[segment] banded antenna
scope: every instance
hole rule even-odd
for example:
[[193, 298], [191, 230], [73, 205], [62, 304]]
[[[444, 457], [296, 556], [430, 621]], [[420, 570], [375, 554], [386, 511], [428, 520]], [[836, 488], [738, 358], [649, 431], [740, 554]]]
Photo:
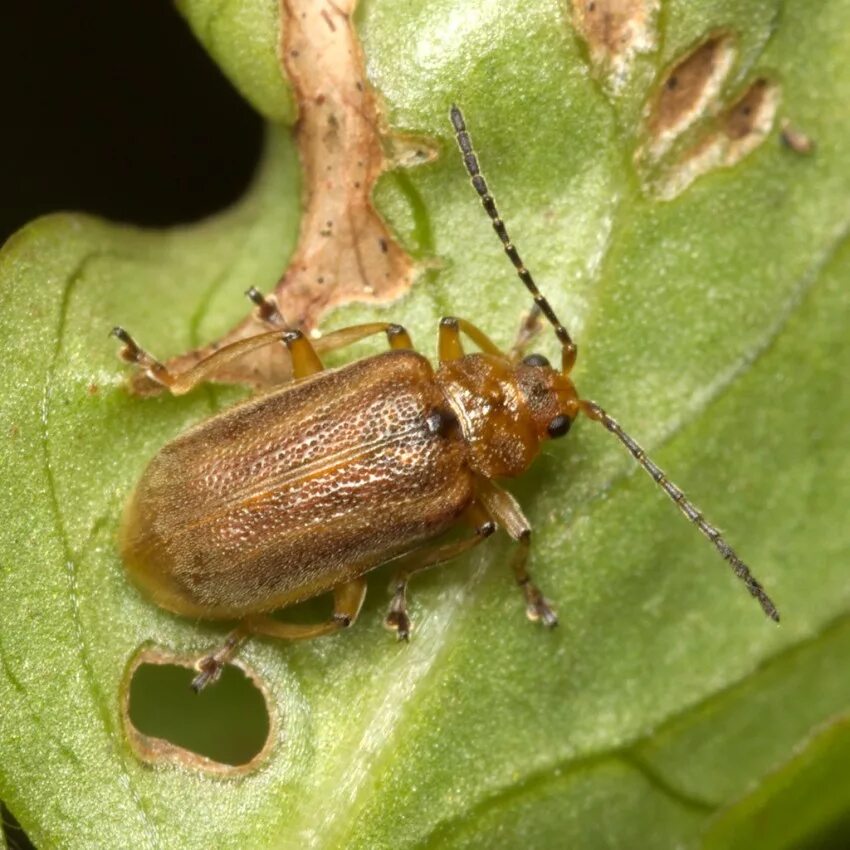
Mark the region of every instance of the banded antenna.
[[[597, 403], [587, 400], [579, 400], [579, 408], [584, 415], [602, 425], [622, 443], [636, 461], [688, 519], [711, 543], [752, 595], [759, 603], [767, 616], [779, 623], [780, 616], [777, 609], [763, 587], [717, 529], [706, 520], [703, 514], [649, 457], [644, 449]], [[577, 348], [566, 328], [560, 321], [545, 296], [541, 293], [511, 240], [484, 178], [460, 109], [454, 104], [449, 112], [465, 167], [498, 236], [520, 279], [533, 297], [535, 305], [551, 324], [562, 347], [562, 372], [568, 376], [576, 359]]]

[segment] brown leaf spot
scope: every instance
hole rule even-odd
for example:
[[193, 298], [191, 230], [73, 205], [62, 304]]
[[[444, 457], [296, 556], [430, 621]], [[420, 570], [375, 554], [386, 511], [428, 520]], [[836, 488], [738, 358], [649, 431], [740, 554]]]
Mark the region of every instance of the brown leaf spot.
[[656, 49], [656, 32], [655, 19], [660, 0], [576, 0], [572, 0], [571, 5], [573, 25], [579, 35], [587, 44], [590, 58], [595, 68], [607, 75], [609, 83], [615, 91], [626, 82], [635, 56]]
[[657, 159], [668, 150], [677, 137], [701, 117], [718, 94], [731, 68], [734, 57], [734, 48], [732, 36], [716, 32], [682, 58], [678, 59], [663, 77], [654, 97], [649, 101], [645, 114], [646, 140], [638, 155], [647, 155], [652, 159]]
[[695, 179], [713, 169], [735, 165], [762, 143], [772, 128], [779, 100], [780, 89], [776, 84], [764, 78], [759, 78], [750, 85], [737, 100], [716, 119], [714, 128], [684, 154], [672, 168], [659, 187], [659, 195], [668, 200], [682, 193]]
[[[281, 0], [282, 40], [279, 54], [293, 87], [300, 110], [295, 132], [304, 175], [303, 210], [297, 247], [274, 291], [288, 324], [309, 332], [330, 308], [354, 301], [386, 303], [399, 297], [411, 287], [415, 266], [393, 237], [371, 203], [371, 192], [378, 177], [388, 164], [381, 141], [387, 133], [376, 95], [365, 76], [364, 58], [351, 19], [356, 0]], [[279, 346], [272, 346], [223, 365], [213, 379], [264, 387], [289, 378], [290, 362]], [[267, 330], [254, 312], [216, 343], [221, 345]], [[210, 345], [167, 361], [168, 369], [183, 370], [214, 350]], [[144, 376], [135, 376], [132, 387], [138, 392], [156, 390]]]
[[[220, 762], [175, 744], [168, 740], [144, 734], [134, 724], [131, 718], [131, 681], [142, 665], [177, 666], [195, 671], [194, 663], [196, 659], [157, 647], [143, 647], [131, 661], [127, 668], [121, 688], [121, 715], [125, 732], [129, 743], [136, 756], [146, 763], [155, 764], [168, 763], [218, 776], [241, 776], [253, 771], [268, 758], [278, 737], [278, 721], [268, 689], [260, 677], [241, 661], [233, 661], [260, 692], [265, 702], [269, 720], [268, 734], [264, 744], [257, 754], [245, 763], [236, 765]], [[203, 695], [191, 695], [200, 699]]]

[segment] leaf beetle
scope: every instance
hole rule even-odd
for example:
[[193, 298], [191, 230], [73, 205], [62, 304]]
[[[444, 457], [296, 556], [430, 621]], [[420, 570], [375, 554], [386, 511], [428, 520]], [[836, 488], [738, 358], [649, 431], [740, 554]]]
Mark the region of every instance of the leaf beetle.
[[[121, 553], [130, 577], [160, 606], [184, 616], [240, 621], [221, 648], [199, 660], [196, 691], [215, 679], [242, 642], [253, 634], [295, 641], [333, 633], [355, 622], [366, 594], [366, 573], [389, 561], [398, 560], [386, 625], [406, 641], [412, 628], [407, 611], [407, 588], [412, 575], [471, 550], [501, 526], [517, 544], [511, 566], [530, 618], [552, 628], [557, 614], [527, 572], [532, 530], [515, 498], [496, 481], [521, 475], [534, 460], [543, 441], [563, 437], [580, 414], [606, 427], [718, 551], [772, 620], [780, 619], [775, 605], [725, 539], [602, 407], [580, 397], [570, 377], [578, 348], [520, 258], [485, 182], [460, 110], [453, 105], [450, 116], [464, 165], [507, 255], [535, 303], [513, 352], [504, 354], [479, 328], [464, 319], [449, 317], [440, 320], [437, 368], [414, 350], [408, 333], [400, 325], [378, 322], [336, 330], [313, 343], [298, 330], [288, 327], [274, 300], [252, 289], [248, 293], [270, 330], [225, 346], [185, 371], [173, 372], [143, 350], [122, 327], [112, 332], [124, 344], [120, 355], [175, 394], [185, 393], [224, 363], [268, 345], [284, 344], [292, 360], [292, 382], [212, 416], [167, 444], [150, 462], [124, 510], [119, 535]], [[270, 612], [331, 591], [335, 605], [331, 619], [315, 624], [284, 623], [270, 616]], [[326, 371], [319, 355], [383, 332], [389, 351]], [[538, 354], [522, 356], [532, 325], [541, 315], [550, 323], [561, 346], [560, 369]], [[451, 542], [434, 541], [458, 523], [470, 532]], [[471, 341], [479, 351], [466, 353], [463, 339]]]

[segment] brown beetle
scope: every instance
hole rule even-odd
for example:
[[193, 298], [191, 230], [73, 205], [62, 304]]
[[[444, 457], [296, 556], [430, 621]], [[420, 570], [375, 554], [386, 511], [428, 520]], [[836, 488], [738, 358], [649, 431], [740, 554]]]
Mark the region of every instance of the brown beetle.
[[[440, 322], [437, 369], [413, 349], [409, 336], [399, 324], [374, 323], [342, 329], [312, 343], [299, 331], [288, 328], [273, 299], [248, 290], [263, 320], [274, 330], [228, 345], [183, 373], [172, 372], [142, 350], [121, 327], [113, 332], [125, 344], [120, 354], [176, 394], [185, 393], [226, 361], [267, 345], [283, 342], [292, 358], [293, 383], [211, 417], [166, 445], [150, 463], [125, 509], [120, 534], [120, 549], [129, 574], [160, 606], [187, 616], [241, 621], [221, 649], [198, 662], [197, 690], [214, 679], [248, 634], [295, 640], [330, 634], [355, 622], [365, 596], [367, 571], [400, 557], [386, 624], [405, 640], [410, 632], [405, 593], [412, 575], [471, 549], [501, 526], [518, 544], [512, 568], [524, 595], [528, 617], [551, 627], [557, 616], [526, 571], [532, 529], [514, 498], [494, 481], [521, 475], [537, 456], [541, 441], [566, 435], [579, 412], [607, 428], [726, 559], [770, 618], [780, 619], [772, 601], [717, 530], [598, 404], [580, 398], [569, 376], [578, 349], [519, 258], [484, 181], [459, 109], [452, 107], [451, 117], [465, 166], [510, 260], [536, 303], [512, 356], [501, 352], [482, 331], [463, 319], [445, 318]], [[391, 351], [325, 372], [318, 355], [378, 333], [386, 333]], [[333, 590], [333, 618], [315, 625], [287, 624], [271, 617], [270, 612]], [[563, 351], [560, 371], [540, 355], [521, 356], [532, 323], [541, 314], [552, 324]], [[461, 521], [473, 532], [455, 542], [430, 542]], [[476, 345], [480, 353], [464, 353], [462, 334]]]

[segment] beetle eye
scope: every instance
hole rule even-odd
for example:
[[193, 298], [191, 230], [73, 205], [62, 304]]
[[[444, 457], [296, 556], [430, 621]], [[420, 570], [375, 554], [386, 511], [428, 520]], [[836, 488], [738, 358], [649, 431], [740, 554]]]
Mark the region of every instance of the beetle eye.
[[557, 438], [565, 435], [570, 429], [572, 422], [570, 418], [564, 415], [557, 415], [549, 424], [547, 430], [550, 437]]
[[524, 358], [522, 362], [525, 365], [539, 367], [550, 367], [550, 361], [544, 356], [540, 354], [531, 354]]

